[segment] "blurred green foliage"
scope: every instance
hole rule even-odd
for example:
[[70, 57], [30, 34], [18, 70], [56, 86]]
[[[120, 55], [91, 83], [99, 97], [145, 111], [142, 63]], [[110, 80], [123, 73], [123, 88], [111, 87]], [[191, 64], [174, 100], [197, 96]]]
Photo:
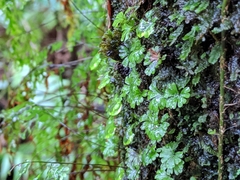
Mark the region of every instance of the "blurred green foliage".
[[[0, 83], [7, 82], [7, 86], [1, 87], [1, 98], [8, 99], [7, 107], [1, 110], [1, 135], [5, 143], [1, 139], [0, 172], [0, 179], [5, 179], [10, 176], [14, 179], [94, 179], [113, 179], [118, 163], [118, 152], [115, 147], [110, 148], [116, 138], [109, 137], [111, 126], [106, 119], [105, 109], [108, 98], [109, 89], [102, 90], [98, 89], [99, 81], [95, 71], [90, 70], [91, 59], [96, 55], [105, 27], [106, 14], [103, 0], [73, 0], [66, 1], [48, 0], [39, 1], [19, 0], [2, 0], [0, 4], [0, 42], [1, 50], [0, 54], [2, 74]], [[112, 158], [107, 158], [105, 154], [112, 156]]]

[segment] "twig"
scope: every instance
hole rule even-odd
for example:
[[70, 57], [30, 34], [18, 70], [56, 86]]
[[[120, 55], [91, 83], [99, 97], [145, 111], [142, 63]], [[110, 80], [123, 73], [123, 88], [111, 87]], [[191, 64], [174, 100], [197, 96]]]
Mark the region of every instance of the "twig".
[[73, 1], [70, 1], [78, 12], [86, 19], [91, 23], [98, 29], [103, 32], [105, 31], [99, 27], [91, 20], [85, 15], [84, 14], [76, 5]]
[[[221, 33], [221, 46], [222, 54], [220, 58], [220, 89], [219, 108], [219, 126], [218, 145], [218, 180], [222, 180], [223, 178], [224, 163], [223, 154], [223, 141], [225, 129], [224, 128], [224, 85], [224, 76], [225, 72], [224, 67], [225, 67], [226, 51], [225, 47], [226, 39], [226, 33], [224, 29]], [[222, 3], [221, 15], [222, 21], [223, 24], [226, 19], [226, 14], [228, 6], [228, 0], [223, 0]]]
[[[73, 165], [73, 164], [80, 165], [87, 165], [83, 163], [66, 162], [62, 162], [48, 161], [28, 161], [26, 162], [19, 163], [13, 166], [12, 167], [9, 171], [10, 172], [18, 166], [20, 166], [26, 164], [30, 164], [28, 163], [33, 164], [37, 163], [42, 164], [58, 164]], [[122, 166], [117, 166], [111, 165], [111, 166], [103, 164], [96, 164], [98, 163], [94, 164], [95, 163], [91, 164], [88, 164], [94, 167], [92, 168], [105, 167], [113, 167], [117, 168], [115, 167], [126, 168]]]
[[83, 61], [91, 59], [93, 57], [85, 57], [87, 58], [82, 58], [77, 60], [66, 62], [68, 63], [58, 64], [52, 64], [48, 65], [50, 69], [51, 68], [56, 68], [65, 67], [69, 67], [77, 65], [81, 62], [83, 62]]

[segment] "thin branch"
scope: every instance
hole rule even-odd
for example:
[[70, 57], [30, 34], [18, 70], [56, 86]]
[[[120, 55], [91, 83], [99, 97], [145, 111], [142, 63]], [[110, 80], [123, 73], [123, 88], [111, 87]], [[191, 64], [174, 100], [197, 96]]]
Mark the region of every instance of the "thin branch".
[[105, 31], [99, 27], [91, 20], [77, 7], [75, 3], [71, 0], [72, 1], [70, 1], [78, 12], [86, 19], [91, 23], [98, 29], [103, 32]]
[[237, 94], [238, 92], [231, 88], [226, 86], [224, 86], [225, 88]]
[[[13, 166], [12, 167], [9, 171], [10, 172], [14, 170], [17, 166], [20, 166], [26, 164], [38, 164], [36, 163], [41, 164], [58, 164], [73, 165], [73, 164], [78, 165], [87, 165], [83, 163], [66, 162], [62, 162], [48, 161], [27, 161], [29, 162], [25, 162], [19, 163]], [[125, 168], [122, 166], [107, 165], [105, 164], [96, 164], [98, 163], [94, 164], [95, 163], [91, 164], [88, 164], [94, 167], [93, 168], [105, 167], [120, 168]]]
[[66, 62], [68, 63], [58, 64], [52, 64], [48, 65], [50, 69], [51, 68], [55, 68], [66, 67], [70, 67], [78, 65], [79, 63], [84, 61], [87, 60], [91, 59], [93, 57], [85, 57], [87, 58], [82, 58], [77, 60]]
[[[219, 126], [218, 145], [218, 180], [222, 180], [223, 178], [224, 163], [223, 154], [223, 141], [225, 129], [224, 128], [224, 94], [225, 96], [224, 89], [224, 76], [225, 72], [224, 67], [225, 67], [226, 51], [225, 44], [226, 46], [226, 33], [224, 29], [221, 33], [221, 46], [222, 54], [220, 58], [220, 89], [219, 108]], [[226, 19], [226, 15], [228, 6], [228, 0], [223, 0], [222, 3], [221, 15], [222, 21], [223, 24]]]

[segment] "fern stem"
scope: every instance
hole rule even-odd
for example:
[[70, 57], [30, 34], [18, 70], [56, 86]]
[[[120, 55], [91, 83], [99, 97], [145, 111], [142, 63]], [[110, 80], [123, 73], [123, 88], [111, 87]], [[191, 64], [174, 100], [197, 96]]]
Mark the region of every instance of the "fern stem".
[[[224, 70], [226, 55], [225, 43], [226, 41], [226, 33], [227, 32], [223, 31], [221, 33], [221, 44], [222, 54], [220, 58], [220, 90], [219, 109], [219, 127], [218, 146], [218, 180], [222, 180], [223, 178], [224, 161], [223, 156], [223, 147], [224, 129], [224, 76], [225, 72]], [[228, 6], [228, 0], [223, 0], [222, 5], [221, 13], [222, 19], [222, 23], [224, 22], [226, 18], [226, 14]]]

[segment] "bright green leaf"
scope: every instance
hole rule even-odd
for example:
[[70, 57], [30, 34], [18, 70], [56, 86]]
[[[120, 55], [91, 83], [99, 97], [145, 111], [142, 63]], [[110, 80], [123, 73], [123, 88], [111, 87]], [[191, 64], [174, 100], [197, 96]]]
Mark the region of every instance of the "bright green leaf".
[[211, 135], [216, 135], [216, 129], [208, 129], [208, 134]]
[[141, 158], [144, 166], [146, 166], [154, 161], [158, 157], [158, 153], [155, 148], [157, 147], [153, 146], [149, 146], [151, 147], [147, 146], [149, 147], [145, 148], [141, 154]]
[[171, 85], [170, 83], [165, 91], [165, 95], [163, 95], [167, 98], [173, 96], [178, 95], [178, 91], [177, 87], [175, 83], [171, 83]]
[[101, 89], [110, 83], [110, 77], [108, 76], [104, 76], [103, 80], [102, 78], [100, 83], [98, 87], [100, 89]]
[[188, 98], [190, 97], [190, 88], [189, 87], [185, 87], [184, 90], [183, 88], [180, 94], [181, 97]]
[[134, 28], [134, 26], [127, 24], [123, 24], [122, 28], [123, 32], [122, 31], [121, 41], [125, 41], [131, 38], [130, 37], [130, 36]]
[[189, 40], [194, 40], [196, 35], [196, 33], [200, 31], [200, 27], [196, 25], [192, 27], [190, 32], [189, 32], [182, 38], [184, 41]]
[[174, 179], [170, 177], [164, 170], [160, 169], [159, 171], [158, 169], [156, 176], [155, 174], [155, 179], [158, 180], [172, 180]]
[[125, 163], [128, 168], [127, 169], [127, 176], [129, 179], [133, 179], [138, 178], [138, 175], [140, 171], [139, 171], [141, 163], [141, 159], [139, 154], [133, 149], [131, 148], [127, 148], [126, 157], [127, 161], [126, 159]]
[[189, 0], [185, 5], [183, 8], [183, 10], [188, 11], [188, 10], [193, 11], [194, 10], [200, 5], [201, 1], [199, 1]]
[[214, 47], [212, 49], [210, 54], [210, 58], [209, 58], [208, 62], [212, 64], [215, 64], [220, 57], [222, 53], [222, 51], [220, 43], [216, 43]]
[[107, 110], [108, 114], [111, 116], [115, 116], [120, 113], [122, 106], [121, 98], [120, 98], [116, 96], [109, 102], [109, 104]]
[[115, 27], [115, 28], [119, 26], [121, 24], [125, 23], [127, 19], [126, 20], [126, 16], [122, 13], [124, 12], [119, 12], [121, 13], [118, 13], [113, 23], [113, 27]]
[[155, 60], [144, 70], [146, 71], [144, 71], [147, 76], [149, 76], [155, 73], [155, 70], [161, 62], [162, 61]]
[[181, 152], [175, 152], [176, 149], [178, 145], [178, 143], [174, 142], [172, 142], [159, 149], [160, 150], [160, 154], [159, 156], [161, 159], [162, 164], [161, 165], [161, 169], [166, 171], [167, 173], [167, 175], [173, 174], [173, 171], [176, 175], [177, 174], [181, 173], [183, 169], [183, 165], [184, 163], [182, 159], [183, 155], [183, 153]]
[[53, 52], [56, 51], [60, 49], [62, 47], [63, 43], [62, 41], [57, 41], [59, 42], [56, 42], [52, 44], [51, 45], [50, 49], [52, 53]]
[[[117, 167], [115, 178], [115, 180], [122, 180], [123, 179], [125, 174], [125, 170], [124, 169], [119, 167], [118, 169]], [[121, 167], [121, 164], [120, 165]]]
[[90, 64], [90, 69], [92, 70], [96, 69], [102, 60], [100, 57], [100, 53], [97, 53], [93, 58]]
[[111, 138], [107, 140], [105, 144], [105, 149], [103, 151], [103, 155], [107, 157], [115, 156], [117, 153], [116, 149], [117, 143], [113, 141], [115, 141], [115, 139], [113, 138]]
[[114, 137], [114, 134], [116, 127], [113, 120], [111, 119], [110, 118], [107, 122], [105, 129], [104, 135], [106, 136], [104, 138], [108, 139], [112, 137], [113, 135]]
[[133, 139], [135, 134], [132, 132], [132, 130], [134, 126], [135, 125], [130, 125], [132, 126], [127, 127], [127, 129], [124, 136], [123, 143], [125, 146], [130, 144], [131, 143]]
[[194, 41], [192, 39], [187, 41], [183, 44], [182, 49], [180, 57], [180, 60], [185, 60], [188, 56], [191, 51], [191, 47], [192, 47]]
[[157, 124], [155, 124], [149, 121], [145, 121], [141, 127], [142, 130], [145, 130], [146, 133], [151, 140], [161, 141], [162, 137], [165, 135], [170, 124], [168, 122], [164, 122]]
[[201, 3], [195, 10], [196, 13], [198, 14], [204, 10], [208, 7], [209, 7], [209, 1], [207, 0], [203, 1], [201, 1]]
[[139, 22], [141, 23], [139, 24], [137, 29], [136, 30], [137, 36], [140, 38], [144, 37], [147, 38], [154, 32], [154, 27], [155, 23], [151, 21], [149, 22], [148, 22], [143, 19]]
[[148, 93], [148, 99], [152, 100], [150, 102], [149, 109], [154, 111], [158, 111], [158, 109], [164, 109], [162, 108], [166, 107], [166, 100], [163, 94], [157, 89], [156, 85], [156, 81], [155, 81], [150, 85]]
[[178, 101], [179, 100], [175, 97], [171, 97], [167, 99], [166, 107], [168, 108], [175, 109], [176, 109]]

